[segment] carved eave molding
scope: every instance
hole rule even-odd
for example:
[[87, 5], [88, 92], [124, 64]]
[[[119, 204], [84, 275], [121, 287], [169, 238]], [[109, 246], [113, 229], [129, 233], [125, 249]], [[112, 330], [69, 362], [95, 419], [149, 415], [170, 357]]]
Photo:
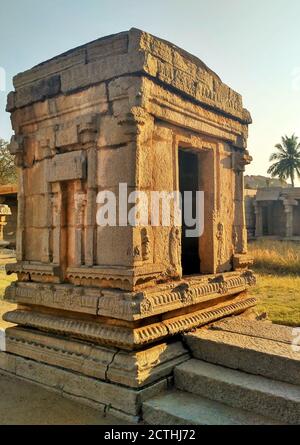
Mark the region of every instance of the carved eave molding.
[[219, 300], [243, 292], [256, 283], [256, 279], [252, 272], [248, 271], [232, 272], [215, 276], [200, 276], [196, 278], [183, 280], [160, 285], [155, 288], [138, 292], [128, 292], [114, 289], [98, 289], [94, 287], [85, 287], [79, 286], [74, 289], [73, 285], [21, 282], [12, 283], [6, 290], [5, 299], [10, 302], [35, 306], [42, 306], [76, 312], [121, 319], [125, 321], [135, 321], [177, 310], [188, 308], [193, 311], [197, 305], [207, 302], [214, 304]]
[[43, 331], [65, 336], [69, 336], [103, 345], [119, 347], [123, 349], [132, 350], [137, 349], [157, 341], [162, 340], [171, 335], [175, 335], [209, 323], [224, 317], [240, 313], [247, 309], [256, 305], [256, 299], [239, 296], [227, 303], [222, 303], [213, 307], [206, 309], [197, 310], [191, 313], [172, 317], [172, 313], [168, 319], [140, 327], [132, 327], [118, 326], [114, 324], [106, 324], [102, 322], [96, 322], [65, 317], [61, 314], [58, 316], [52, 314], [41, 312], [25, 310], [21, 308], [11, 312], [7, 312], [3, 317], [5, 321], [18, 324], [24, 327], [34, 328]]

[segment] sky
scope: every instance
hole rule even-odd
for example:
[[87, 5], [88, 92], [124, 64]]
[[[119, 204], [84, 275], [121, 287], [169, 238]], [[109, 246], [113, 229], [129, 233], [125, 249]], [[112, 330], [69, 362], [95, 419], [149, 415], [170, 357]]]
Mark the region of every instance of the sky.
[[[198, 57], [220, 76], [223, 82], [242, 94], [245, 107], [251, 112], [253, 123], [249, 129], [248, 149], [254, 160], [245, 173], [266, 175], [269, 157], [276, 143], [280, 142], [282, 135], [295, 133], [300, 136], [300, 43], [299, 32], [300, 0], [111, 0], [0, 0], [0, 14], [2, 18], [0, 28], [0, 138], [9, 139], [12, 134], [9, 116], [5, 111], [7, 93], [12, 90], [12, 76], [67, 50], [100, 37], [136, 27], [172, 42]], [[3, 72], [6, 79], [4, 87]]]

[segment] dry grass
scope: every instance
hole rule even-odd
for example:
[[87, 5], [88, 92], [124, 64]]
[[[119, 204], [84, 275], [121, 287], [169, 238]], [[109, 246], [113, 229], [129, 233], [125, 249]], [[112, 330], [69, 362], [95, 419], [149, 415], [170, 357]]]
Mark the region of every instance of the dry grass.
[[258, 310], [267, 312], [269, 317], [274, 323], [300, 327], [300, 244], [292, 242], [285, 242], [266, 240], [261, 240], [249, 244], [249, 250], [254, 258], [254, 269], [257, 274], [258, 282], [257, 286], [250, 291], [251, 295], [257, 297], [259, 302]]
[[293, 275], [300, 276], [300, 243], [294, 242], [286, 242], [266, 240], [259, 240], [249, 244], [249, 250], [253, 256], [255, 261], [254, 265], [256, 270], [265, 273], [270, 273], [280, 275]]

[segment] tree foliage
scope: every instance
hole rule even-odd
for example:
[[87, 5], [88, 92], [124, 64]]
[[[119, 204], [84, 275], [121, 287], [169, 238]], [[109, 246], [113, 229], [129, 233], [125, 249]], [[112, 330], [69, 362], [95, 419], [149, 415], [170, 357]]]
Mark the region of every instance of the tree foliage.
[[15, 184], [17, 181], [17, 172], [16, 167], [14, 163], [14, 156], [10, 154], [8, 147], [8, 142], [0, 138], [0, 185], [10, 184]]
[[298, 143], [298, 137], [294, 134], [290, 137], [286, 136], [282, 137], [282, 143], [274, 146], [278, 150], [270, 155], [270, 162], [274, 163], [269, 167], [268, 172], [273, 177], [277, 177], [281, 180], [286, 180], [290, 178], [293, 188], [295, 184], [295, 179], [296, 175], [300, 180], [300, 143]]

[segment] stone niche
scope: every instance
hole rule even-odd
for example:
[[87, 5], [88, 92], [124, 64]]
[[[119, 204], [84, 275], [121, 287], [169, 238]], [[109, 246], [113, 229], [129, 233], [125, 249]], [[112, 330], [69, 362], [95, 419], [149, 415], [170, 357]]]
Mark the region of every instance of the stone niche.
[[[7, 273], [17, 273], [18, 279], [7, 288], [5, 299], [18, 305], [16, 310], [6, 313], [3, 318], [17, 326], [6, 331], [7, 351], [11, 354], [81, 374], [110, 384], [133, 389], [140, 395], [142, 389], [165, 383], [174, 366], [189, 357], [179, 334], [228, 315], [237, 314], [255, 305], [255, 299], [247, 297], [247, 289], [256, 279], [248, 268], [251, 261], [247, 254], [243, 181], [244, 166], [252, 160], [245, 147], [251, 115], [243, 108], [241, 96], [227, 86], [200, 60], [172, 44], [136, 29], [130, 31], [102, 38], [58, 56], [16, 76], [14, 80], [15, 91], [9, 94], [7, 107], [15, 134], [9, 146], [19, 169], [17, 263], [7, 267]], [[106, 190], [117, 192], [120, 183], [126, 183], [129, 191], [177, 191], [187, 176], [195, 189], [204, 191], [204, 234], [190, 242], [177, 226], [101, 227], [96, 224], [96, 198], [99, 191]], [[122, 411], [123, 402], [116, 395], [111, 405]]]

